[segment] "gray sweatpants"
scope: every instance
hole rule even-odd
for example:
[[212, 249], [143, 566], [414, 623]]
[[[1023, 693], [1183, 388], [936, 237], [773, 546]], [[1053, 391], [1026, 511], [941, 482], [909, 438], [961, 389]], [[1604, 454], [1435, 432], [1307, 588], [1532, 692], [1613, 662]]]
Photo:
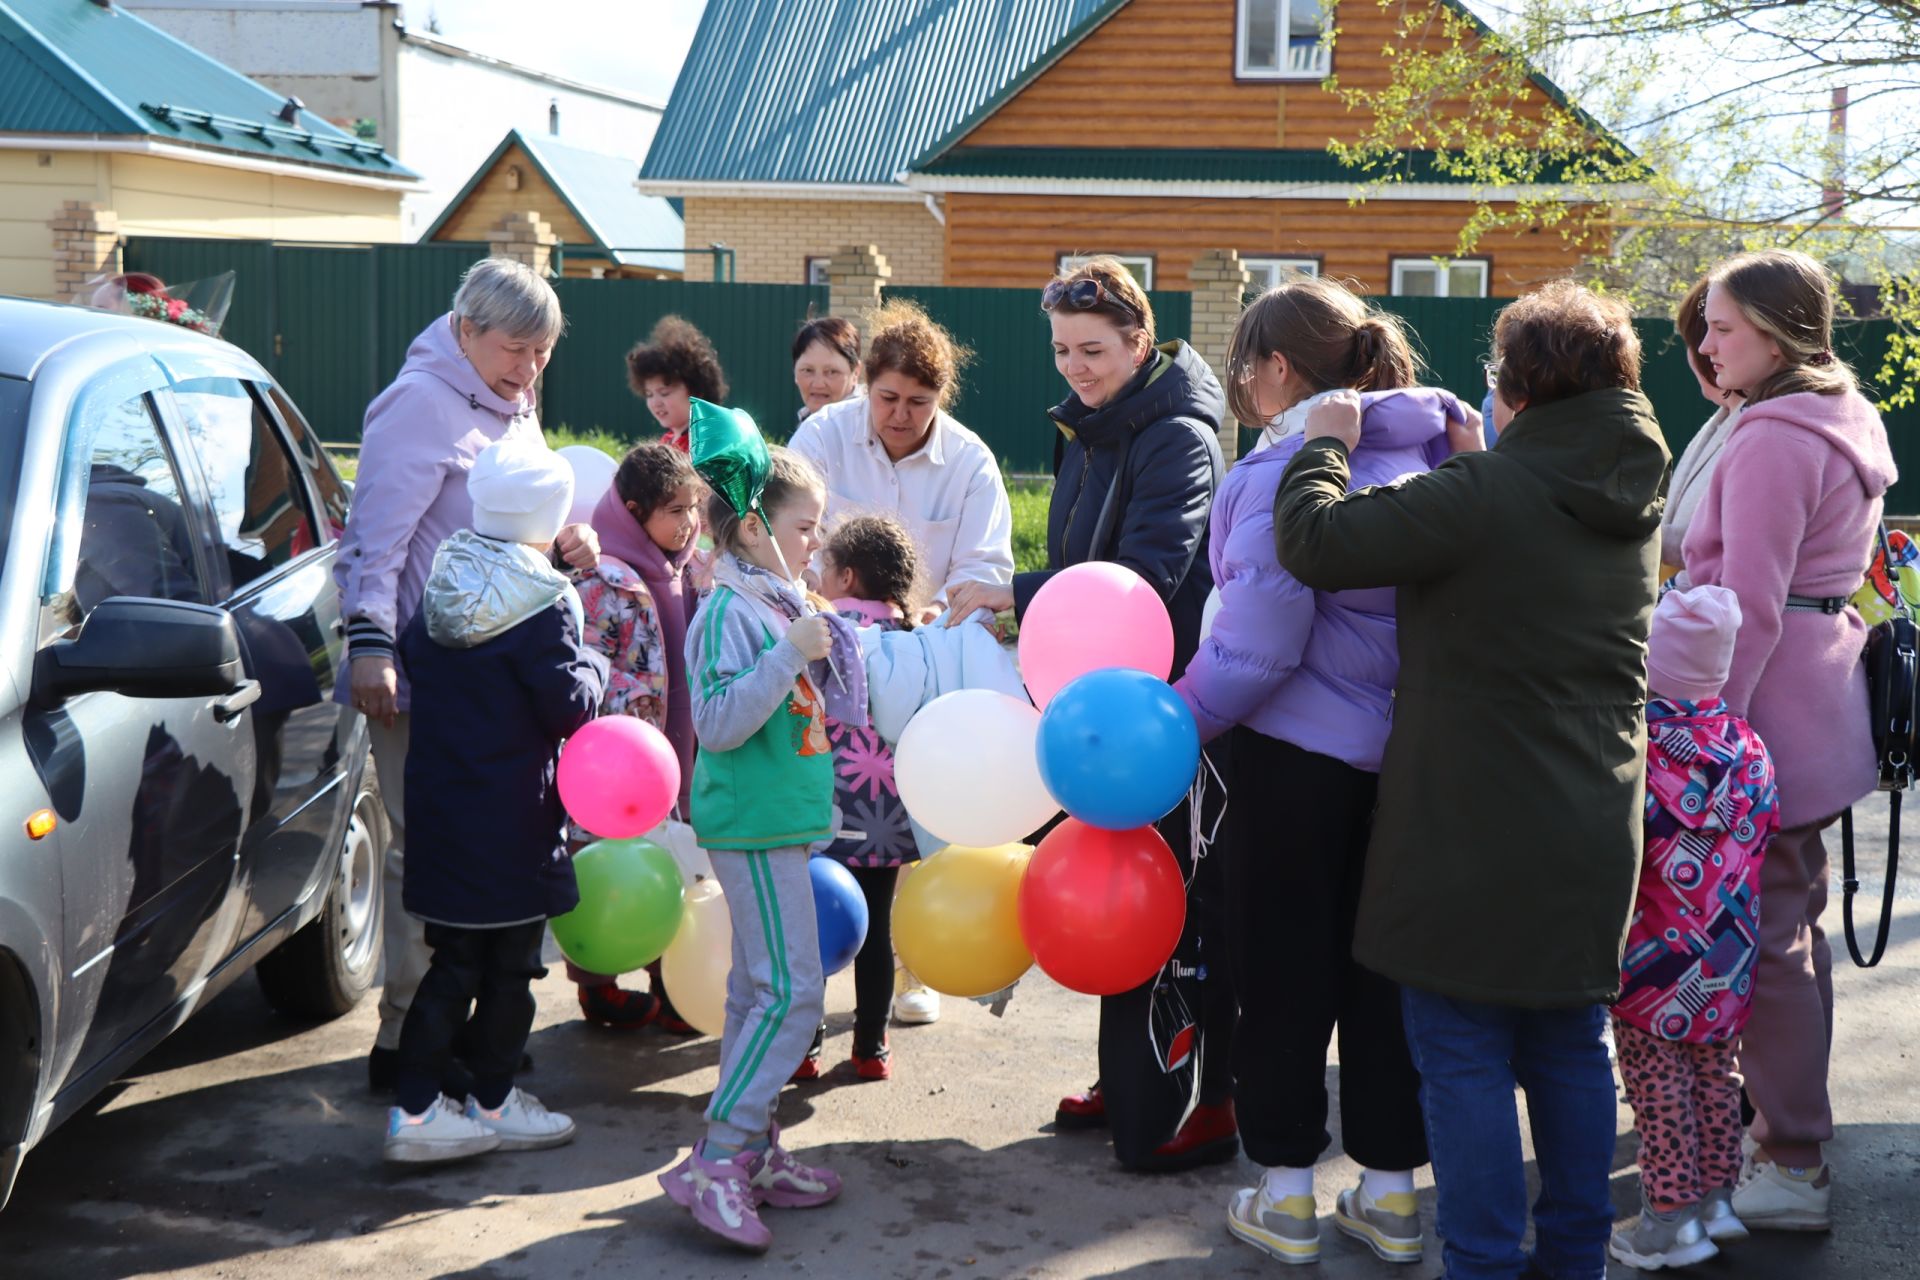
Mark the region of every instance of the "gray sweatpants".
[[718, 1086], [706, 1112], [708, 1142], [738, 1148], [767, 1137], [780, 1091], [804, 1057], [824, 1012], [824, 986], [807, 853], [802, 846], [751, 852], [711, 851], [711, 862], [729, 908], [733, 938]]

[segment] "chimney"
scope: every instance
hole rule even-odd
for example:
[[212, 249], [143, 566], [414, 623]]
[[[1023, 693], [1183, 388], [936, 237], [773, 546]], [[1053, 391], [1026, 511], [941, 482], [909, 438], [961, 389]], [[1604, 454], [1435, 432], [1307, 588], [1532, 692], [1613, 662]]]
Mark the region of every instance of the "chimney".
[[1829, 124], [1828, 180], [1822, 191], [1823, 214], [1828, 218], [1837, 219], [1843, 216], [1847, 203], [1846, 188], [1848, 87], [1840, 86], [1832, 90]]
[[550, 102], [548, 120], [550, 136], [558, 136], [560, 132], [560, 111], [558, 105], [557, 98], [552, 98]]

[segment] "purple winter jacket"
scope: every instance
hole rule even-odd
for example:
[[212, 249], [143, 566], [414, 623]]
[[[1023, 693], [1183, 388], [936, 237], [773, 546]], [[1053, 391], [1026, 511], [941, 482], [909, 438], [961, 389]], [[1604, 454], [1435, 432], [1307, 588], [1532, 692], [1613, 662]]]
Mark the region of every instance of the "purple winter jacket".
[[[1398, 668], [1394, 587], [1316, 593], [1282, 570], [1276, 559], [1272, 508], [1284, 472], [1304, 441], [1293, 434], [1266, 451], [1244, 458], [1229, 471], [1211, 513], [1209, 561], [1221, 600], [1213, 627], [1175, 688], [1194, 714], [1204, 741], [1238, 725], [1377, 774], [1388, 733]], [[1414, 388], [1363, 394], [1362, 439], [1350, 458], [1352, 489], [1386, 485], [1430, 469], [1450, 455], [1445, 421], [1465, 417], [1457, 400], [1443, 389]]]
[[[541, 435], [532, 391], [515, 403], [494, 393], [458, 349], [449, 314], [436, 318], [411, 342], [403, 369], [367, 410], [349, 521], [338, 549], [334, 571], [348, 625], [349, 654], [394, 656], [399, 681], [398, 706], [410, 709], [410, 686], [396, 643], [419, 606], [435, 552], [443, 540], [473, 523], [465, 477], [482, 449], [507, 435]], [[342, 664], [334, 700], [351, 706], [349, 664]]]

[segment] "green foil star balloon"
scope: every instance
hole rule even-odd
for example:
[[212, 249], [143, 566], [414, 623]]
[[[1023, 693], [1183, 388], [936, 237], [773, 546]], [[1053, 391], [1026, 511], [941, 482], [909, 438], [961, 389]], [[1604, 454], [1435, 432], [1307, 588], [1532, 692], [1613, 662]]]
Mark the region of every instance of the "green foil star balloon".
[[758, 510], [772, 464], [766, 443], [750, 415], [741, 410], [722, 407], [698, 398], [690, 398], [691, 462], [698, 474], [723, 498], [740, 518]]

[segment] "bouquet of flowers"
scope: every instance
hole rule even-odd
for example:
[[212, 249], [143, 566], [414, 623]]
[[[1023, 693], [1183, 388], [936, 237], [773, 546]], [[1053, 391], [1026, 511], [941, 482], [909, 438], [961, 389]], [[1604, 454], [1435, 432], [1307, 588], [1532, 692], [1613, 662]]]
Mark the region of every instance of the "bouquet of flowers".
[[165, 322], [217, 337], [232, 300], [235, 276], [231, 270], [210, 278], [169, 286], [149, 273], [127, 273], [107, 275], [90, 280], [73, 300], [76, 304]]

